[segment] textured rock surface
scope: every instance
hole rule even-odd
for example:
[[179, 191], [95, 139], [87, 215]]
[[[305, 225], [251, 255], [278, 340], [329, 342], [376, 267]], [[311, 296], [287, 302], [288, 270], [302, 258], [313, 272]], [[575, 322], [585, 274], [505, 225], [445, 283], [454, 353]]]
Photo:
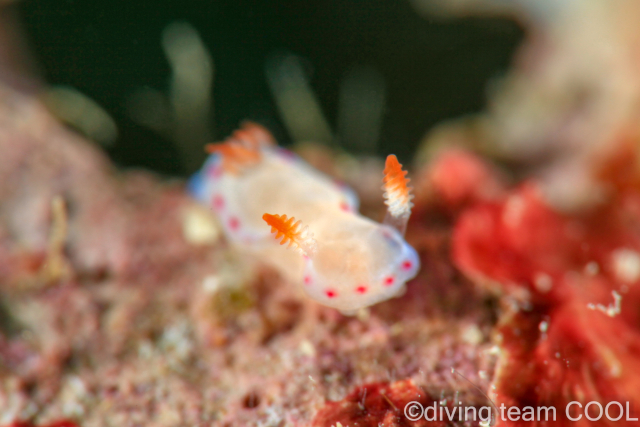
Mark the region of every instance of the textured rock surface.
[[[306, 299], [294, 287], [231, 250], [223, 240], [195, 241], [184, 238], [196, 211], [201, 223], [216, 224], [191, 201], [181, 185], [164, 184], [144, 172], [116, 173], [98, 149], [58, 125], [37, 102], [4, 88], [0, 108], [0, 284], [2, 291], [0, 425], [23, 419], [43, 423], [71, 418], [83, 426], [114, 425], [308, 425], [325, 402], [342, 400], [361, 385], [407, 380], [435, 399], [456, 399], [480, 406], [486, 400], [473, 386], [450, 372], [452, 367], [485, 390], [491, 378], [495, 357], [489, 338], [494, 319], [491, 301], [457, 273], [448, 259], [450, 228], [446, 222], [424, 224], [412, 234], [425, 264], [422, 273], [409, 286], [406, 295], [377, 306], [358, 317], [346, 317]], [[63, 199], [67, 218], [57, 216], [51, 202], [58, 197]], [[63, 220], [67, 228], [62, 244], [51, 243]], [[48, 268], [56, 256], [67, 268]]]

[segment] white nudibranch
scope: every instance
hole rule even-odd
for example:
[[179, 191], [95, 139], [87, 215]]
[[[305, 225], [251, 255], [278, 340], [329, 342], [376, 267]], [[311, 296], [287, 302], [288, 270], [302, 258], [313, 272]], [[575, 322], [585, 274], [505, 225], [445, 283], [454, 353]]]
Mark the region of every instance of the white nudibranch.
[[292, 153], [276, 146], [268, 131], [256, 124], [247, 123], [222, 144], [211, 144], [207, 149], [212, 154], [200, 172], [192, 179], [191, 188], [195, 196], [215, 211], [230, 242], [275, 268], [288, 279], [301, 285], [309, 296], [322, 304], [347, 312], [355, 311], [401, 294], [407, 281], [416, 276], [420, 266], [416, 251], [404, 241], [403, 236], [412, 207], [409, 181], [394, 155], [387, 157], [384, 180], [385, 202], [389, 210], [382, 225], [358, 214], [358, 199], [351, 190], [313, 169]]

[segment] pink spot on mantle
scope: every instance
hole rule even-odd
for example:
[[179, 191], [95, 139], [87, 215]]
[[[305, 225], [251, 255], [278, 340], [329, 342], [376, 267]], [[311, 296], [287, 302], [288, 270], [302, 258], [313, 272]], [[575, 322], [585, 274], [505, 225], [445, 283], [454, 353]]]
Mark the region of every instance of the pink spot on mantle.
[[219, 194], [215, 194], [212, 199], [212, 205], [214, 209], [219, 211], [223, 209], [224, 207], [225, 202], [223, 197]]
[[345, 202], [343, 200], [340, 204], [340, 209], [346, 212], [350, 212], [351, 210], [350, 206]]
[[364, 294], [366, 293], [368, 289], [367, 286], [361, 285], [356, 288], [356, 292], [360, 294]]
[[337, 296], [337, 292], [335, 290], [331, 289], [327, 289], [325, 292], [326, 296], [329, 298], [333, 298]]
[[278, 151], [286, 161], [291, 162], [297, 160], [297, 155], [291, 151], [286, 149], [280, 148]]
[[216, 164], [212, 166], [207, 170], [207, 176], [214, 179], [220, 178], [223, 172], [221, 166], [218, 164]]
[[228, 220], [228, 224], [229, 228], [233, 231], [237, 231], [239, 229], [240, 225], [240, 221], [236, 217], [232, 217]]
[[305, 285], [310, 285], [312, 283], [312, 279], [311, 277], [307, 275], [306, 277], [305, 275], [303, 280]]
[[393, 276], [389, 276], [384, 279], [384, 283], [386, 286], [390, 286], [395, 282], [395, 278]]
[[413, 267], [413, 263], [410, 261], [404, 261], [402, 264], [402, 269], [405, 270], [409, 270]]

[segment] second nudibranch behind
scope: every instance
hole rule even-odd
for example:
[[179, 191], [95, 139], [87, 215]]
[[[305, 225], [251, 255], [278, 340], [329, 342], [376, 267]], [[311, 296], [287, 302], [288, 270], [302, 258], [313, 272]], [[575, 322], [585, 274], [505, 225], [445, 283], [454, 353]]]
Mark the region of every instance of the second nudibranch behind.
[[221, 220], [226, 235], [231, 242], [278, 269], [284, 276], [300, 284], [308, 295], [323, 304], [348, 313], [393, 297], [404, 291], [404, 284], [416, 275], [419, 268], [419, 259], [414, 249], [404, 241], [403, 236], [412, 206], [409, 181], [394, 155], [387, 158], [384, 181], [385, 199], [388, 209], [384, 223], [380, 224], [358, 214], [358, 200], [352, 191], [312, 168], [292, 153], [276, 146], [268, 131], [256, 124], [247, 124], [222, 144], [211, 144], [208, 148], [212, 155], [195, 178], [192, 187], [196, 197], [211, 207]]

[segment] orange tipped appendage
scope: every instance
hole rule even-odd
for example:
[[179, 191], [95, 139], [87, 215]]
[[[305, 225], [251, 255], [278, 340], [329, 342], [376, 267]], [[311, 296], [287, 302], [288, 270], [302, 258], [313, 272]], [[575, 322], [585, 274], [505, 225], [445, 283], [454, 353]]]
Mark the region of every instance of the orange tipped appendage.
[[292, 247], [302, 254], [310, 257], [314, 255], [316, 251], [317, 245], [312, 233], [309, 231], [308, 226], [303, 226], [301, 220], [295, 221], [294, 217], [289, 218], [285, 215], [271, 214], [265, 213], [262, 218], [271, 228], [271, 233], [276, 233], [275, 240], [282, 238], [280, 245], [288, 244], [287, 248]]
[[257, 164], [262, 157], [261, 148], [276, 145], [275, 140], [267, 129], [260, 125], [249, 121], [243, 123], [241, 128], [237, 130], [228, 138], [223, 143], [209, 144], [204, 149], [211, 154], [216, 153], [222, 155], [222, 166], [225, 171], [234, 174], [240, 172], [245, 168]]
[[241, 128], [235, 131], [232, 135], [229, 140], [237, 141], [249, 148], [258, 149], [267, 146], [275, 146], [276, 142], [270, 132], [264, 127], [256, 123], [248, 121], [242, 123]]
[[391, 215], [396, 218], [403, 216], [408, 216], [411, 212], [413, 195], [411, 193], [412, 188], [408, 186], [410, 179], [406, 177], [408, 172], [403, 170], [395, 155], [389, 155], [386, 160], [385, 164], [383, 185], [385, 202]]
[[206, 151], [211, 154], [215, 153], [221, 155], [222, 159], [222, 166], [225, 171], [234, 174], [236, 174], [245, 168], [257, 164], [261, 158], [261, 154], [257, 149], [246, 147], [235, 141], [230, 141], [225, 143], [213, 144], [208, 144], [205, 148]]

